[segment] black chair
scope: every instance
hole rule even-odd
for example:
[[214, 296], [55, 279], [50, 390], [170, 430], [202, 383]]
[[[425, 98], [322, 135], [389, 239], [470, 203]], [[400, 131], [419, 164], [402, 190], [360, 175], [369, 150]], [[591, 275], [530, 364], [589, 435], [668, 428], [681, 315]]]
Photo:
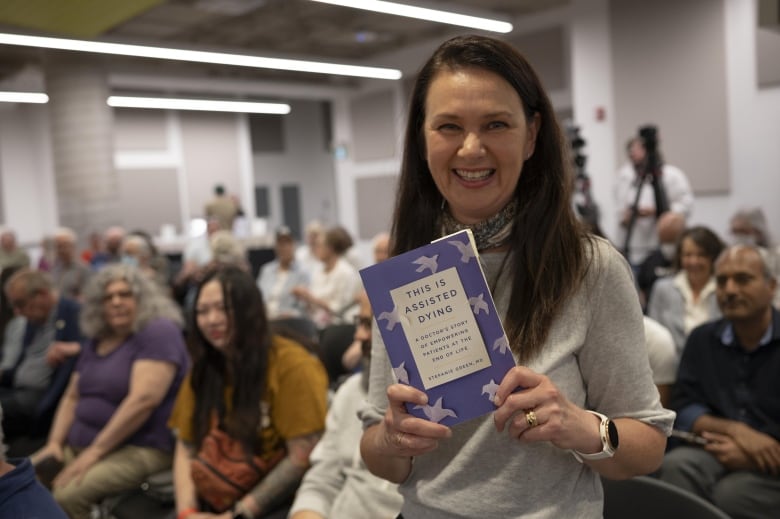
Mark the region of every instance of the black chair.
[[729, 519], [729, 516], [705, 499], [660, 480], [646, 476], [641, 476], [625, 480], [615, 481], [602, 478], [604, 490], [604, 519], [645, 519], [674, 518], [697, 519]]
[[319, 340], [320, 358], [327, 371], [332, 389], [338, 384], [342, 375], [348, 374], [342, 363], [342, 357], [347, 348], [352, 344], [356, 327], [352, 324], [339, 324], [335, 325], [331, 325], [321, 330]]
[[319, 331], [314, 323], [311, 319], [304, 317], [290, 317], [288, 318], [278, 318], [270, 321], [271, 325], [277, 329], [287, 329], [293, 332], [301, 335], [310, 341], [316, 344], [319, 340]]

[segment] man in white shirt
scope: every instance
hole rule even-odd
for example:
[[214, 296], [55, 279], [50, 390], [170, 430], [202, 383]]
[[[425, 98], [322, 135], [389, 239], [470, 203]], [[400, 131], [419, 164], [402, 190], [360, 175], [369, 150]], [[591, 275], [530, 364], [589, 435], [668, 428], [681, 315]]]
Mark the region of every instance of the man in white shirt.
[[[639, 265], [651, 251], [658, 246], [655, 223], [658, 216], [654, 186], [652, 184], [655, 173], [644, 174], [649, 156], [645, 138], [638, 136], [630, 140], [627, 147], [629, 161], [619, 170], [614, 192], [619, 222], [615, 242], [618, 247], [625, 249], [627, 234], [630, 228], [631, 235], [628, 245], [628, 260], [634, 266]], [[689, 217], [693, 207], [694, 199], [690, 184], [684, 172], [676, 167], [662, 162], [659, 156], [661, 184], [668, 206], [664, 209]], [[636, 217], [632, 220], [632, 213], [636, 201]]]

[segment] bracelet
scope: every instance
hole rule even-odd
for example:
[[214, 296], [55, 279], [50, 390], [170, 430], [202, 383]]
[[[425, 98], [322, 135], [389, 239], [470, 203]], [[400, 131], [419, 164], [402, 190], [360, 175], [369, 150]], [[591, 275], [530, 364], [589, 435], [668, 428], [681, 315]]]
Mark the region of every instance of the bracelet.
[[188, 508], [184, 509], [177, 514], [177, 519], [184, 519], [189, 516], [193, 514], [198, 512], [197, 508], [191, 507]]

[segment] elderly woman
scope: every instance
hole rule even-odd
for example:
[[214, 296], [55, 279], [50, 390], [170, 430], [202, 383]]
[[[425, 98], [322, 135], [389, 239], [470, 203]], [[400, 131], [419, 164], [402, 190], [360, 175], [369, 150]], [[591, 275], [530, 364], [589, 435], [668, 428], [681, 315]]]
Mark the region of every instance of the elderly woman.
[[673, 335], [678, 358], [680, 357], [688, 336], [692, 329], [721, 315], [716, 298], [716, 286], [714, 276], [714, 263], [724, 248], [724, 244], [714, 232], [704, 226], [695, 226], [684, 231], [679, 241], [674, 266], [676, 275], [658, 280], [653, 286], [648, 305], [648, 315], [667, 328]]
[[356, 296], [361, 287], [358, 271], [346, 260], [345, 255], [353, 244], [353, 239], [343, 227], [333, 227], [320, 236], [316, 248], [316, 253], [322, 264], [322, 268], [313, 273], [309, 287], [300, 286], [293, 288], [293, 294], [307, 305], [310, 316], [320, 330], [332, 324], [350, 323], [357, 312], [357, 301]]
[[118, 264], [108, 266], [93, 277], [85, 290], [85, 300], [80, 319], [83, 333], [91, 339], [84, 346], [66, 391], [59, 405], [46, 445], [32, 457], [35, 464], [50, 457], [63, 462], [64, 467], [52, 482], [55, 498], [72, 519], [89, 518], [92, 505], [111, 495], [135, 488], [148, 476], [171, 465], [173, 441], [166, 424], [178, 390], [188, 367], [187, 354], [181, 331], [182, 318], [175, 304], [160, 292], [159, 288], [135, 267]]

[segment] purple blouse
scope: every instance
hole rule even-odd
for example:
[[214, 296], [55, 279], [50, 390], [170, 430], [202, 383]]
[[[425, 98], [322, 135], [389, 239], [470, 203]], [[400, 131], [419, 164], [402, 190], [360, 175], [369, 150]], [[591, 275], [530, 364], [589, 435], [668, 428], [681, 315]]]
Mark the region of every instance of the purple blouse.
[[68, 435], [67, 441], [69, 445], [79, 448], [87, 447], [105, 426], [128, 393], [133, 363], [137, 360], [152, 360], [169, 362], [177, 366], [176, 374], [163, 400], [140, 428], [126, 439], [123, 444], [154, 448], [169, 452], [173, 449], [174, 441], [167, 427], [167, 422], [181, 383], [188, 369], [188, 357], [181, 330], [174, 322], [164, 319], [149, 321], [144, 328], [129, 337], [115, 350], [104, 356], [98, 355], [96, 351], [97, 342], [91, 339], [83, 349], [75, 369], [79, 374], [79, 398], [75, 411], [75, 418]]

